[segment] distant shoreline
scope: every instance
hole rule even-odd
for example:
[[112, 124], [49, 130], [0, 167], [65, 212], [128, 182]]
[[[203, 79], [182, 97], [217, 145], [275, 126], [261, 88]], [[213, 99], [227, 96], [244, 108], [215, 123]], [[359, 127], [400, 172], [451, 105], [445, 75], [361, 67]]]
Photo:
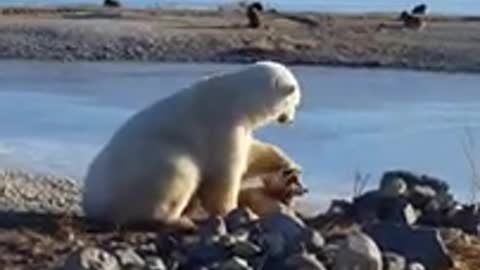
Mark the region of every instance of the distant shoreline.
[[[110, 61], [213, 63], [246, 63], [264, 59], [270, 59], [293, 65], [313, 65], [343, 67], [384, 68], [453, 72], [480, 72], [480, 17], [464, 16], [434, 16], [426, 18], [428, 27], [420, 31], [402, 29], [396, 14], [360, 14], [344, 15], [328, 13], [297, 13], [281, 14], [269, 13], [263, 16], [267, 29], [249, 29], [245, 27], [246, 21], [242, 10], [190, 10], [140, 9], [106, 9], [94, 7], [23, 8], [0, 8], [0, 59], [47, 60], [52, 61], [90, 61], [95, 62]], [[388, 26], [386, 30], [378, 30], [380, 23]]]

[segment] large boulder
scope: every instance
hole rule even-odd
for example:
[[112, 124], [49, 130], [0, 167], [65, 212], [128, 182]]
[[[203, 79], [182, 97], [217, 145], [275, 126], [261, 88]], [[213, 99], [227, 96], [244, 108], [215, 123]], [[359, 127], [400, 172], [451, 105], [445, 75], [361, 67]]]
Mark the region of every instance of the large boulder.
[[415, 210], [405, 197], [401, 196], [389, 196], [380, 191], [370, 191], [354, 199], [352, 211], [357, 222], [364, 224], [373, 223], [377, 221], [383, 221], [395, 223], [409, 224], [413, 224], [418, 220], [418, 216]]
[[305, 238], [311, 236], [308, 228], [301, 219], [296, 216], [295, 213], [288, 211], [282, 212], [276, 212], [263, 217], [259, 222], [260, 233], [265, 235], [274, 236], [282, 238], [277, 240], [284, 244], [283, 252], [291, 252], [295, 250], [299, 250], [302, 244], [307, 240], [309, 240]]
[[452, 260], [449, 255], [445, 244], [440, 236], [439, 231], [431, 228], [413, 228], [409, 226], [386, 223], [368, 225], [363, 230], [373, 238], [383, 252], [393, 252], [404, 256], [408, 262], [419, 262], [425, 266], [427, 270], [448, 270], [452, 265]]
[[336, 270], [349, 270], [353, 269], [360, 270], [382, 270], [383, 268], [382, 255], [377, 245], [368, 235], [361, 233], [353, 233], [340, 242], [339, 250], [336, 256], [333, 269]]
[[384, 197], [381, 192], [374, 190], [376, 191], [370, 191], [363, 194], [353, 199], [352, 213], [356, 221], [360, 223], [367, 223], [374, 222], [378, 220], [378, 213]]
[[396, 171], [387, 171], [382, 177], [380, 186], [398, 186], [398, 181], [403, 181], [407, 187], [405, 194], [403, 195], [414, 208], [420, 211], [424, 217], [421, 222], [434, 223], [434, 225], [440, 225], [441, 221], [441, 215], [450, 211], [456, 207], [457, 205], [453, 197], [449, 192], [449, 186], [445, 181], [426, 175], [418, 175], [411, 172], [398, 170]]
[[408, 171], [396, 170], [388, 171], [383, 174], [381, 181], [381, 186], [386, 186], [390, 185], [386, 182], [395, 181], [402, 179], [407, 185], [408, 190], [412, 189], [416, 186], [427, 186], [432, 188], [435, 192], [440, 193], [448, 193], [449, 189], [449, 185], [443, 180], [426, 175], [418, 175]]
[[400, 198], [387, 198], [383, 200], [378, 210], [378, 217], [381, 221], [394, 223], [399, 224], [406, 224], [411, 225], [415, 224], [418, 218], [418, 215], [416, 211], [408, 201], [403, 198], [399, 197]]

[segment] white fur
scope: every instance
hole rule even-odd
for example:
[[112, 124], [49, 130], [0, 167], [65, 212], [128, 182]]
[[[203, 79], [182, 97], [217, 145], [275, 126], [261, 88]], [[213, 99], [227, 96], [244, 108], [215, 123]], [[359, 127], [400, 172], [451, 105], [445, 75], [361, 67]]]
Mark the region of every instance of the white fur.
[[85, 182], [83, 205], [85, 212], [88, 216], [118, 223], [152, 220], [174, 222], [180, 218], [194, 195], [198, 195], [204, 207], [209, 213], [222, 215], [237, 207], [238, 196], [242, 176], [246, 171], [253, 130], [278, 119], [282, 116], [289, 122], [294, 121], [296, 108], [300, 101], [300, 87], [295, 77], [284, 65], [264, 60], [233, 72], [219, 74], [199, 81], [186, 89], [155, 103], [136, 114], [121, 127], [94, 160], [90, 166]]

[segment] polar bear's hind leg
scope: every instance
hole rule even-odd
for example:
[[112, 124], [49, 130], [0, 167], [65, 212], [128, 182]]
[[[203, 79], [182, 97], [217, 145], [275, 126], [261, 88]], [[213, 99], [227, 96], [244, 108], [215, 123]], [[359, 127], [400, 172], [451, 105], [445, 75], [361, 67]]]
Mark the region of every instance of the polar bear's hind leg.
[[153, 219], [156, 220], [168, 223], [175, 223], [181, 218], [182, 214], [187, 207], [199, 185], [200, 179], [200, 174], [196, 164], [187, 157], [183, 157], [176, 157], [158, 168], [159, 172], [158, 176], [159, 178], [154, 185], [152, 192], [151, 202], [153, 206]]
[[202, 185], [199, 190], [199, 195], [202, 205], [210, 214], [223, 216], [238, 207], [238, 198], [241, 185], [242, 175], [243, 170], [236, 170], [232, 168], [232, 171], [226, 173], [218, 172], [208, 178], [209, 183], [216, 183], [213, 185]]

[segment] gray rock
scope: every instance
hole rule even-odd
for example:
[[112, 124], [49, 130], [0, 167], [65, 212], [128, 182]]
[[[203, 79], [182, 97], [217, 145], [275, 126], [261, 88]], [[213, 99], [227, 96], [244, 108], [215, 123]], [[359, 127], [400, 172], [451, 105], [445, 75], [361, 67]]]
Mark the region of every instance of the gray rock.
[[402, 256], [398, 254], [391, 252], [386, 252], [383, 254], [383, 258], [384, 270], [406, 270], [407, 262], [406, 264], [406, 259]]
[[340, 248], [341, 240], [330, 240], [324, 247], [320, 255], [321, 261], [323, 262], [327, 265], [333, 265], [335, 262], [336, 257], [340, 250]]
[[106, 251], [98, 248], [89, 247], [78, 251], [70, 255], [67, 259], [64, 265], [63, 269], [66, 270], [122, 270], [116, 258], [112, 255]]
[[218, 269], [221, 270], [250, 270], [252, 269], [249, 265], [247, 261], [241, 258], [237, 257], [233, 257], [229, 259], [221, 264], [220, 265]]
[[247, 241], [250, 237], [250, 231], [242, 229], [240, 229], [230, 234], [230, 235], [236, 239], [236, 241]]
[[145, 266], [145, 261], [131, 248], [127, 248], [129, 249], [120, 249], [113, 251], [116, 256], [119, 262], [122, 267], [140, 267], [140, 268]]
[[208, 218], [205, 223], [201, 224], [200, 228], [199, 229], [199, 234], [202, 236], [209, 237], [213, 235], [217, 235], [219, 236], [227, 234], [227, 228], [226, 226], [223, 218], [219, 216], [213, 216], [209, 218]]
[[206, 265], [226, 259], [228, 256], [227, 250], [223, 247], [221, 243], [215, 241], [209, 240], [203, 240], [189, 246], [186, 253], [188, 260], [188, 264], [193, 266], [198, 265]]
[[260, 227], [262, 231], [279, 233], [285, 239], [286, 243], [291, 245], [295, 243], [299, 243], [304, 235], [306, 230], [306, 226], [301, 219], [298, 218], [294, 213], [290, 212], [278, 212], [267, 215], [260, 220]]
[[409, 190], [411, 190], [415, 186], [428, 186], [432, 188], [436, 193], [448, 193], [449, 185], [444, 181], [430, 176], [424, 175], [418, 175], [411, 172], [405, 171], [398, 170], [394, 171], [388, 171], [383, 174], [381, 181], [381, 183], [391, 181], [391, 179], [400, 178], [405, 181]]
[[248, 241], [237, 241], [233, 246], [231, 249], [232, 253], [238, 257], [247, 258], [255, 256], [261, 253], [262, 251], [261, 247], [260, 247], [255, 244]]
[[227, 215], [225, 218], [225, 222], [228, 232], [234, 232], [239, 229], [244, 228], [249, 225], [258, 218], [249, 208], [240, 207], [233, 210], [229, 213]]
[[145, 270], [167, 270], [167, 267], [162, 259], [158, 257], [157, 257], [150, 256], [145, 258]]
[[326, 268], [314, 255], [305, 253], [300, 253], [292, 255], [288, 258], [287, 259], [285, 263], [286, 269], [297, 270], [326, 270]]
[[452, 217], [449, 218], [447, 225], [460, 229], [467, 233], [471, 234], [476, 235], [480, 234], [480, 213], [475, 205], [469, 206], [464, 206], [459, 210], [454, 213]]
[[383, 252], [395, 252], [405, 257], [409, 261], [416, 261], [422, 263], [429, 270], [445, 270], [452, 266], [452, 261], [447, 251], [446, 247], [437, 230], [428, 228], [412, 228], [408, 226], [391, 224], [376, 224], [365, 227], [365, 232], [373, 238]]
[[353, 208], [354, 217], [359, 222], [365, 224], [373, 223], [377, 221], [386, 221], [396, 223], [414, 224], [418, 219], [418, 215], [415, 210], [403, 196], [386, 196], [379, 191], [370, 191], [354, 199]]
[[235, 237], [231, 235], [227, 234], [227, 235], [220, 236], [218, 239], [218, 242], [222, 247], [227, 248], [232, 248], [239, 240]]
[[278, 257], [282, 255], [286, 252], [287, 244], [285, 239], [280, 232], [268, 232], [263, 234], [262, 234], [259, 241], [264, 249], [265, 249], [270, 256], [274, 257]]
[[387, 171], [383, 176], [381, 181], [384, 182], [393, 181], [390, 179], [401, 178], [407, 184], [408, 192], [407, 196], [410, 203], [417, 209], [424, 210], [425, 206], [433, 200], [437, 201], [433, 204], [436, 205], [441, 209], [449, 209], [454, 206], [455, 202], [452, 195], [449, 192], [449, 186], [445, 181], [426, 175], [419, 175], [406, 171]]
[[341, 216], [346, 215], [350, 215], [352, 211], [352, 206], [353, 206], [351, 202], [343, 200], [332, 200], [329, 207], [326, 212], [327, 215], [337, 215]]
[[311, 228], [307, 228], [304, 233], [303, 240], [304, 243], [307, 250], [314, 253], [318, 252], [323, 248], [325, 244], [325, 240], [321, 234], [316, 230]]
[[435, 191], [433, 187], [426, 185], [414, 185], [411, 192], [417, 193], [425, 198], [429, 198], [432, 199], [436, 197], [437, 196], [437, 192]]
[[378, 212], [382, 203], [384, 196], [378, 191], [369, 191], [353, 199], [353, 203], [352, 210], [354, 218], [360, 223], [368, 223], [375, 222], [378, 218]]
[[380, 184], [379, 190], [384, 196], [389, 197], [395, 198], [406, 194], [407, 192], [407, 185], [403, 179], [398, 177], [393, 177], [391, 178], [382, 179], [382, 180]]
[[412, 205], [402, 198], [385, 198], [382, 202], [381, 206], [379, 207], [378, 212], [379, 219], [383, 221], [401, 224], [406, 224], [411, 225], [415, 224], [419, 217], [419, 215], [412, 206]]
[[412, 186], [408, 196], [409, 197], [409, 201], [413, 204], [418, 208], [424, 210], [426, 210], [427, 206], [430, 206], [430, 208], [434, 207], [434, 209], [429, 209], [432, 210], [437, 210], [441, 207], [440, 203], [436, 200], [437, 194], [437, 193], [432, 187], [425, 185], [414, 185], [416, 186]]
[[425, 268], [422, 264], [417, 262], [414, 262], [409, 264], [406, 270], [425, 270]]
[[150, 256], [158, 254], [157, 246], [153, 243], [148, 243], [150, 244], [143, 244], [138, 247], [137, 252], [140, 256], [144, 257], [146, 256]]
[[382, 255], [376, 244], [368, 235], [361, 233], [354, 233], [349, 235], [342, 241], [335, 259], [333, 270], [349, 270], [353, 269], [360, 270], [382, 270], [383, 261], [382, 260]]

